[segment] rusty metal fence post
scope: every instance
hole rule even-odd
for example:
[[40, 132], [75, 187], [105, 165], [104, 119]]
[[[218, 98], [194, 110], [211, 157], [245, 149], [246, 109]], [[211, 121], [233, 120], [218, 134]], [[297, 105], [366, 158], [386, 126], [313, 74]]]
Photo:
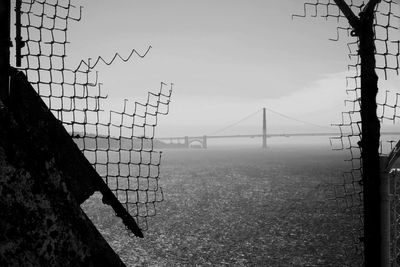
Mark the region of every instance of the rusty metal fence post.
[[389, 174], [388, 174], [390, 186], [390, 219], [390, 252], [389, 251], [390, 259], [390, 267], [396, 267], [400, 266], [400, 251], [399, 247], [400, 237], [399, 233], [400, 219], [400, 182], [400, 169], [396, 168], [391, 168]]
[[381, 210], [381, 238], [382, 236], [381, 253], [382, 257], [381, 262], [381, 266], [388, 267], [390, 266], [391, 258], [391, 211], [390, 213], [391, 208], [390, 185], [389, 177], [390, 167], [388, 169], [388, 157], [382, 155], [381, 160], [380, 171], [381, 171], [380, 175], [381, 185], [380, 197], [381, 201], [380, 200]]
[[10, 52], [9, 50], [11, 45], [10, 36], [10, 0], [2, 0], [0, 3], [0, 28], [2, 29], [0, 32], [0, 97], [2, 101], [7, 101], [9, 88], [9, 80], [10, 58]]
[[397, 231], [398, 217], [397, 211], [398, 201], [398, 194], [399, 194], [397, 186], [398, 170], [393, 168], [397, 160], [400, 156], [400, 142], [399, 140], [388, 156], [381, 156], [381, 205], [382, 213], [381, 218], [382, 226], [381, 230], [382, 238], [382, 245], [381, 249], [382, 255], [382, 266], [398, 266], [397, 260], [398, 254], [398, 235]]

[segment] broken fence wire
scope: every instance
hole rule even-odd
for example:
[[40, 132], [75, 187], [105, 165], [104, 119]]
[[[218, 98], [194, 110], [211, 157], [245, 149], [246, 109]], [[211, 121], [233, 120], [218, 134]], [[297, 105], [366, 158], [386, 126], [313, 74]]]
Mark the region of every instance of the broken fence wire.
[[[340, 207], [349, 212], [354, 224], [354, 251], [350, 252], [349, 258], [354, 258], [354, 254], [359, 256], [355, 264], [360, 264], [363, 260], [363, 247], [362, 243], [363, 231], [363, 198], [361, 152], [359, 144], [361, 140], [360, 92], [361, 64], [358, 53], [359, 41], [357, 37], [350, 39], [352, 31], [347, 19], [333, 0], [316, 0], [305, 3], [303, 14], [292, 17], [318, 17], [328, 20], [332, 19], [338, 23], [335, 36], [331, 40], [336, 41], [346, 37], [350, 62], [348, 66], [349, 74], [346, 79], [348, 99], [345, 101], [346, 111], [342, 112], [342, 122], [335, 125], [339, 128], [340, 136], [331, 138], [331, 144], [334, 150], [344, 150], [349, 152], [346, 161], [349, 165], [349, 169], [343, 173], [341, 182], [335, 182], [333, 186], [333, 193]], [[383, 0], [378, 4], [375, 14], [374, 28], [376, 49], [376, 71], [381, 81], [391, 79], [391, 74], [399, 75], [399, 54], [400, 50], [399, 39], [399, 22], [400, 10], [398, 4], [391, 0]], [[382, 123], [390, 121], [394, 124], [400, 116], [399, 101], [399, 93], [392, 94], [387, 90], [382, 93], [387, 84], [380, 82], [380, 98], [378, 104], [378, 115]], [[393, 136], [388, 137], [381, 137], [381, 154], [389, 153], [394, 144]], [[356, 0], [345, 1], [355, 14], [359, 14], [368, 1]]]
[[134, 55], [143, 58], [150, 51], [150, 45], [143, 55], [133, 49], [127, 57], [123, 57], [117, 52], [110, 61], [99, 56], [92, 64], [90, 60], [83, 61], [75, 68], [66, 67], [68, 22], [79, 21], [82, 15], [82, 8], [72, 4], [70, 0], [22, 0], [20, 14], [21, 24], [21, 36], [25, 46], [21, 49], [22, 63], [21, 70], [24, 71], [29, 81], [56, 117], [61, 121], [76, 143], [115, 195], [135, 219], [142, 230], [147, 230], [147, 218], [156, 215], [156, 203], [161, 202], [163, 198], [162, 190], [159, 186], [161, 153], [154, 148], [154, 134], [158, 116], [168, 114], [172, 85], [161, 83], [160, 89], [155, 93], [149, 92], [146, 103], [124, 101], [122, 111], [109, 111], [103, 110], [103, 103], [107, 98], [102, 89], [102, 85], [98, 80], [98, 74], [91, 71], [100, 63], [110, 65], [118, 59], [124, 62], [131, 60]]

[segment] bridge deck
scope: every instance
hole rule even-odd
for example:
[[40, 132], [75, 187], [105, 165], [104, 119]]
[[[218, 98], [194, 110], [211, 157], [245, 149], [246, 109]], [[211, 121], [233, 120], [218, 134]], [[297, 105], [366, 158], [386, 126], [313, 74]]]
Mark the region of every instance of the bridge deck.
[[[340, 136], [340, 133], [336, 132], [337, 133], [285, 133], [271, 134], [267, 134], [267, 138], [274, 137], [291, 137], [312, 136], [330, 136], [334, 137], [336, 136]], [[263, 135], [261, 134], [247, 134], [245, 135], [206, 135], [207, 140], [208, 139], [212, 139], [231, 138], [256, 138], [263, 137]], [[164, 137], [156, 138], [154, 139], [163, 140], [172, 140], [170, 139], [179, 140], [184, 140], [185, 136], [181, 136], [177, 137]], [[383, 135], [400, 135], [400, 132], [384, 132], [380, 134]], [[204, 137], [205, 136], [187, 136], [187, 138], [192, 139], [200, 139]], [[351, 134], [349, 133], [348, 133], [349, 136]], [[343, 134], [343, 135], [347, 135], [348, 134]]]

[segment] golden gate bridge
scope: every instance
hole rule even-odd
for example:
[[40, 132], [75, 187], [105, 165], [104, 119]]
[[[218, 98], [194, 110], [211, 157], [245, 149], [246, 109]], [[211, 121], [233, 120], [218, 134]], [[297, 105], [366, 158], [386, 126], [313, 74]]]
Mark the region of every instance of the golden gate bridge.
[[[262, 142], [262, 148], [265, 149], [267, 148], [267, 139], [274, 137], [302, 137], [323, 136], [327, 136], [334, 137], [340, 135], [339, 131], [335, 132], [334, 131], [326, 132], [316, 132], [294, 133], [268, 133], [267, 128], [266, 111], [268, 111], [285, 118], [294, 121], [312, 126], [321, 128], [328, 129], [328, 127], [319, 125], [292, 117], [281, 113], [269, 108], [264, 107], [238, 121], [208, 135], [190, 136], [157, 137], [154, 139], [162, 141], [170, 141], [171, 145], [175, 140], [178, 144], [182, 144], [182, 147], [190, 148], [191, 144], [196, 143], [200, 144], [202, 148], [207, 148], [209, 139], [253, 138], [261, 138]], [[262, 133], [256, 134], [242, 134], [218, 135], [218, 133], [222, 132], [237, 125], [242, 122], [260, 112], [262, 110], [263, 114], [262, 119]], [[381, 135], [400, 135], [400, 132], [382, 132]]]

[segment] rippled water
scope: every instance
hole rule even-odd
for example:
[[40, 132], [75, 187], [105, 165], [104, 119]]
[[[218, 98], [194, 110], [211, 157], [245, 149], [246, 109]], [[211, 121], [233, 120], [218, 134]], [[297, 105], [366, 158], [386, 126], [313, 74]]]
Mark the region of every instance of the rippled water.
[[338, 209], [329, 190], [328, 181], [338, 181], [346, 167], [343, 153], [329, 151], [327, 147], [286, 146], [270, 148], [266, 151], [258, 148], [219, 148], [183, 150], [165, 150], [163, 157], [160, 182], [163, 188], [165, 201], [158, 206], [158, 216], [149, 219], [149, 231], [145, 232], [145, 239], [138, 239], [127, 235], [118, 219], [114, 217], [110, 211], [94, 199], [88, 201], [85, 209], [104, 235], [128, 266], [343, 266], [347, 264], [354, 265], [353, 258], [344, 255], [353, 248], [352, 225], [348, 216]]

